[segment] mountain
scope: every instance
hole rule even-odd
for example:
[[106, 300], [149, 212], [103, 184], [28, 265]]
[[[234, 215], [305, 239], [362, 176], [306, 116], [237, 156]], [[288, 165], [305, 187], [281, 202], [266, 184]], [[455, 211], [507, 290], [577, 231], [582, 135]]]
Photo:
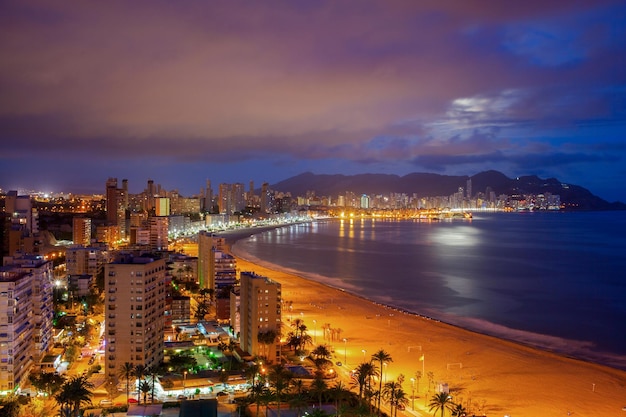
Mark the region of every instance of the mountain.
[[589, 190], [576, 185], [563, 183], [554, 178], [542, 179], [534, 175], [524, 176], [512, 179], [497, 171], [491, 170], [471, 176], [452, 176], [427, 173], [413, 173], [403, 176], [388, 174], [330, 175], [307, 172], [287, 179], [270, 186], [274, 191], [289, 192], [294, 196], [305, 195], [309, 191], [314, 191], [317, 196], [336, 196], [350, 191], [358, 195], [363, 194], [373, 195], [395, 193], [415, 194], [419, 196], [439, 196], [450, 195], [458, 191], [459, 187], [466, 188], [468, 179], [472, 180], [472, 193], [485, 192], [488, 187], [498, 195], [533, 194], [551, 193], [560, 195], [567, 208], [583, 210], [626, 210], [626, 204], [620, 202], [610, 203], [592, 194]]

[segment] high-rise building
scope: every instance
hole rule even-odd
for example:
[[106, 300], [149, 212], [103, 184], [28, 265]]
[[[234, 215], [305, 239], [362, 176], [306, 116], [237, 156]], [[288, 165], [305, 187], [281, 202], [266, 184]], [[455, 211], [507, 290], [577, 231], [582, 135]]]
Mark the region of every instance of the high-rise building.
[[[281, 327], [281, 284], [266, 277], [257, 275], [252, 272], [240, 272], [240, 334], [241, 346], [243, 350], [255, 356], [264, 356], [268, 362], [278, 362], [280, 358], [280, 351], [279, 338]], [[272, 332], [276, 335], [275, 342], [267, 344], [259, 344], [259, 334]]]
[[127, 362], [148, 367], [157, 366], [163, 360], [164, 338], [164, 323], [167, 267], [165, 258], [158, 258], [151, 254], [123, 252], [112, 262], [105, 266], [105, 339], [106, 345], [105, 368], [107, 377], [118, 375], [120, 366]]
[[[128, 195], [124, 188], [121, 189], [117, 188], [117, 178], [109, 178], [106, 183], [106, 201], [107, 223], [108, 226], [114, 226], [118, 228], [118, 238], [125, 239], [127, 234], [126, 219], [126, 211], [128, 200]], [[123, 185], [127, 188], [127, 182]]]
[[149, 218], [150, 236], [150, 246], [152, 250], [160, 251], [164, 251], [168, 249], [168, 228], [169, 226], [168, 217], [162, 217], [154, 216]]
[[32, 367], [39, 364], [51, 346], [52, 340], [53, 296], [52, 292], [53, 284], [53, 270], [51, 261], [45, 261], [41, 256], [29, 255], [18, 258], [11, 259], [9, 264], [0, 267], [0, 364], [0, 392], [11, 391], [23, 385]]
[[91, 219], [84, 217], [73, 217], [73, 240], [74, 244], [85, 246], [89, 246], [91, 242]]
[[66, 249], [66, 270], [68, 275], [90, 275], [94, 277], [98, 276], [100, 272], [104, 270], [104, 265], [110, 261], [110, 253], [106, 245], [101, 245], [95, 244], [87, 247], [79, 246], [73, 246]]

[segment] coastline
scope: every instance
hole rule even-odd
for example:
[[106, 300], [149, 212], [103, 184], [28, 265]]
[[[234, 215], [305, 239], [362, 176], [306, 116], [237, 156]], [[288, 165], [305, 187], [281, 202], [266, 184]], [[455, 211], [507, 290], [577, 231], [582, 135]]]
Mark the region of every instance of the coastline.
[[[283, 288], [283, 301], [292, 303], [292, 316], [301, 316], [318, 345], [323, 343], [334, 347], [335, 361], [348, 362], [338, 370], [346, 372], [381, 348], [392, 354], [393, 364], [388, 365], [386, 379], [390, 380], [401, 373], [405, 376], [404, 389], [410, 395], [413, 387], [416, 391], [415, 408], [422, 408], [434, 391], [434, 382], [445, 382], [449, 384], [456, 402], [462, 402], [475, 413], [522, 415], [565, 415], [569, 412], [579, 415], [621, 415], [621, 408], [626, 405], [626, 371], [565, 356], [530, 346], [465, 329], [454, 325], [371, 301], [361, 296], [287, 272], [259, 265], [233, 253], [237, 259], [239, 270], [250, 270], [280, 282]], [[287, 225], [278, 225], [264, 228], [245, 229], [217, 234], [225, 237], [231, 249], [237, 240]], [[416, 388], [409, 381], [422, 368], [427, 375], [430, 371], [435, 375], [431, 384], [424, 375]], [[284, 313], [283, 320], [288, 328], [291, 317]], [[323, 324], [329, 324], [332, 331], [322, 332]], [[420, 363], [419, 356], [424, 354], [425, 360]]]

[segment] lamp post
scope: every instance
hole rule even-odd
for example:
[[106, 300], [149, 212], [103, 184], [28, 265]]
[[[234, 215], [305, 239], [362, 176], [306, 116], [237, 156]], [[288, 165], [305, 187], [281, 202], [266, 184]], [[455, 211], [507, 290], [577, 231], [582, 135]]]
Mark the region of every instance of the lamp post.
[[415, 394], [415, 378], [411, 378], [412, 390], [412, 410], [415, 410], [414, 406]]
[[316, 344], [316, 323], [317, 323], [315, 319], [313, 321], [314, 326], [314, 330], [313, 334], [314, 338], [314, 344]]
[[384, 383], [388, 382], [386, 380], [386, 375], [387, 363], [385, 362], [383, 362], [383, 383]]
[[362, 349], [363, 357], [363, 362], [365, 362], [365, 358], [366, 350], [364, 349]]
[[187, 373], [186, 369], [183, 373], [183, 396], [186, 392], [186, 379]]
[[345, 338], [343, 338], [344, 346], [344, 363], [347, 364], [347, 339]]

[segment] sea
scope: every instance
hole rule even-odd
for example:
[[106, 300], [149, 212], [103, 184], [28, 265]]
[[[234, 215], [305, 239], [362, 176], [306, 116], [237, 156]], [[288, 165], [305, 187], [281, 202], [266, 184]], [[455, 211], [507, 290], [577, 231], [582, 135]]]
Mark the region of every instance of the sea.
[[353, 293], [370, 300], [468, 329], [620, 369], [626, 369], [626, 211], [605, 212], [475, 212], [471, 219], [454, 219], [437, 221], [360, 218], [324, 220], [292, 225], [264, 232], [236, 242], [232, 251], [238, 256], [274, 269], [279, 269]]

